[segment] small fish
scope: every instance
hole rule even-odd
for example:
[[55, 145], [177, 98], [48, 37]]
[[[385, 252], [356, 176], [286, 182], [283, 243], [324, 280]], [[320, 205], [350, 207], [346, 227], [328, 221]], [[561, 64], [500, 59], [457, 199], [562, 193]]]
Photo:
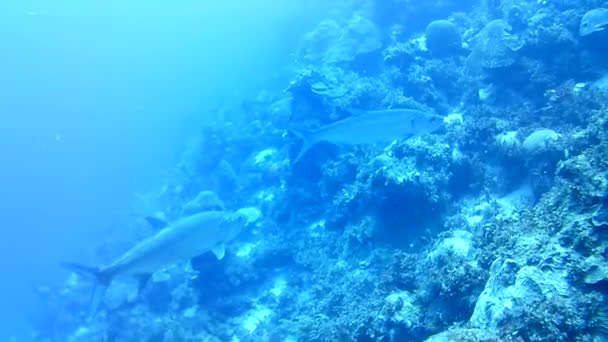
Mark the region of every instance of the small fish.
[[297, 163], [311, 147], [320, 142], [324, 141], [336, 144], [352, 145], [363, 144], [369, 144], [381, 142], [390, 142], [394, 140], [431, 133], [441, 127], [444, 121], [442, 116], [411, 109], [388, 109], [384, 110], [363, 111], [344, 119], [337, 121], [312, 132], [293, 130], [294, 133], [302, 138], [304, 142], [302, 147], [293, 164]]
[[161, 269], [179, 262], [191, 259], [208, 251], [212, 251], [218, 259], [223, 259], [225, 252], [225, 243], [235, 238], [248, 222], [245, 212], [240, 210], [235, 212], [229, 211], [211, 211], [203, 212], [182, 218], [168, 225], [159, 219], [149, 219], [150, 223], [157, 226], [164, 225], [165, 227], [153, 236], [137, 244], [112, 263], [103, 267], [91, 267], [73, 263], [63, 263], [63, 266], [80, 273], [93, 275], [97, 282], [92, 299], [90, 317], [96, 312], [111, 281], [118, 276], [133, 276], [139, 278], [139, 287], [141, 291], [153, 273]]
[[587, 36], [595, 32], [601, 31], [605, 29], [608, 24], [608, 8], [597, 8], [587, 12], [581, 20], [579, 28], [579, 36]]

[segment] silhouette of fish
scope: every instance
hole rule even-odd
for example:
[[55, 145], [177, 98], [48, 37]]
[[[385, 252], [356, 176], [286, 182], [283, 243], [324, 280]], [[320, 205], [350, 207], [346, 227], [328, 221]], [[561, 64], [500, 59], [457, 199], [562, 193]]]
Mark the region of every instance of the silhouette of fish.
[[336, 144], [352, 145], [385, 142], [390, 142], [394, 140], [431, 133], [441, 127], [444, 121], [442, 116], [437, 115], [417, 110], [407, 109], [388, 109], [357, 112], [353, 115], [325, 126], [315, 131], [304, 131], [296, 129], [291, 130], [303, 139], [303, 145], [298, 155], [294, 161], [294, 165], [304, 156], [311, 147], [320, 142], [324, 141]]

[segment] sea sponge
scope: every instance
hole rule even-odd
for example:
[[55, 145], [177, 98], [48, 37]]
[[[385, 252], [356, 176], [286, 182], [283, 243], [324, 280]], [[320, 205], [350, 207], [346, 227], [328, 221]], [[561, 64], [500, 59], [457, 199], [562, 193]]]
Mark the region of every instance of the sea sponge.
[[447, 20], [436, 20], [428, 24], [425, 31], [426, 41], [426, 47], [433, 55], [441, 57], [453, 54], [459, 49], [461, 48], [462, 44], [461, 36], [456, 27], [453, 23]]

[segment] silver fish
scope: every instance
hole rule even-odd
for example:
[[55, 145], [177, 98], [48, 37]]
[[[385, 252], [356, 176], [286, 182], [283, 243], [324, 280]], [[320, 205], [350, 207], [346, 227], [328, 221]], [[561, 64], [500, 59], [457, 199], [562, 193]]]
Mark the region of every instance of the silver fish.
[[608, 8], [597, 8], [586, 12], [581, 21], [579, 27], [579, 36], [587, 36], [595, 32], [601, 31], [605, 29], [608, 25]]
[[294, 161], [295, 164], [302, 158], [311, 147], [320, 142], [324, 141], [336, 144], [352, 145], [363, 144], [369, 144], [381, 142], [390, 142], [394, 140], [431, 133], [441, 127], [444, 121], [442, 116], [411, 109], [389, 109], [383, 110], [363, 111], [344, 119], [332, 123], [312, 132], [293, 130], [295, 134], [303, 138], [303, 145], [298, 155]]
[[[63, 265], [77, 272], [93, 275], [97, 282], [92, 300], [91, 314], [94, 314], [102, 300], [106, 290], [114, 278], [121, 276], [134, 276], [140, 279], [140, 290], [145, 286], [152, 273], [166, 267], [195, 257], [211, 250], [218, 259], [223, 259], [225, 252], [224, 244], [234, 239], [248, 222], [245, 213], [240, 211], [206, 211], [182, 218], [166, 226], [156, 234], [137, 244], [109, 265], [101, 267], [91, 267], [73, 263], [63, 263]], [[148, 219], [152, 224], [159, 225], [163, 223], [157, 219]]]

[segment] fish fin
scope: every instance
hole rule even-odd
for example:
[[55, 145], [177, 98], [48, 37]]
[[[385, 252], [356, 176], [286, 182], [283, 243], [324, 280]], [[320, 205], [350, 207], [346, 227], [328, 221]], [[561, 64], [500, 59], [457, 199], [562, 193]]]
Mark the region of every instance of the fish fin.
[[145, 219], [148, 223], [148, 224], [154, 228], [158, 229], [162, 229], [168, 226], [168, 223], [161, 219], [154, 217], [150, 216], [146, 216]]
[[61, 262], [61, 265], [66, 268], [72, 271], [82, 275], [92, 276], [96, 278], [97, 278], [99, 273], [100, 273], [100, 269], [97, 267], [92, 267], [76, 263], [68, 262]]
[[225, 255], [225, 247], [224, 243], [220, 243], [220, 244], [212, 248], [211, 250], [213, 253], [217, 258], [219, 260], [223, 259], [223, 258]]
[[70, 262], [62, 262], [61, 265], [74, 272], [94, 277], [96, 282], [90, 300], [90, 310], [87, 319], [92, 319], [98, 310], [104, 298], [105, 293], [111, 282], [112, 276], [108, 273], [97, 267], [92, 267]]
[[142, 274], [137, 276], [138, 284], [138, 295], [140, 295], [143, 291], [151, 278], [152, 274]]
[[352, 116], [356, 116], [365, 114], [367, 111], [362, 109], [356, 108], [350, 108], [346, 109], [346, 112], [351, 114]]
[[302, 139], [303, 143], [301, 148], [296, 158], [294, 159], [293, 164], [296, 164], [316, 142], [314, 138], [314, 133], [311, 131], [291, 128], [290, 131], [297, 136]]
[[87, 316], [87, 320], [91, 320], [95, 315], [98, 311], [104, 299], [106, 291], [109, 286], [109, 283], [96, 283], [93, 290], [90, 301], [89, 310]]

